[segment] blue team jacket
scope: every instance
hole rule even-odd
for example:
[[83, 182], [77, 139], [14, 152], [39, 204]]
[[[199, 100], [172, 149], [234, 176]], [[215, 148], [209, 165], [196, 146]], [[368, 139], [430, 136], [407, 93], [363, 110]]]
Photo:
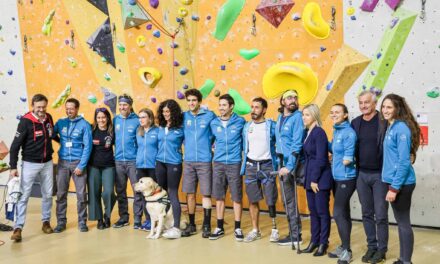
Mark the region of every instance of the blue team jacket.
[[214, 158], [212, 159], [216, 162], [220, 162], [226, 164], [233, 164], [240, 163], [242, 159], [242, 131], [244, 126], [246, 122], [245, 119], [233, 113], [228, 121], [226, 128], [223, 127], [220, 117], [215, 118], [210, 124], [212, 133], [213, 133], [215, 140]]
[[184, 143], [184, 160], [187, 162], [212, 162], [212, 152], [211, 147], [213, 138], [210, 126], [210, 122], [216, 117], [212, 111], [205, 109], [201, 108], [195, 117], [190, 111], [184, 112], [184, 134], [185, 138]]
[[137, 149], [136, 134], [138, 126], [140, 125], [138, 117], [135, 113], [130, 113], [128, 117], [125, 118], [120, 115], [116, 116], [113, 121], [115, 133], [115, 161], [136, 161]]
[[384, 152], [382, 174], [382, 181], [389, 184], [392, 189], [397, 190], [401, 189], [401, 185], [406, 185], [415, 184], [416, 180], [415, 173], [410, 161], [411, 139], [411, 131], [405, 122], [397, 120], [387, 129], [383, 145]]
[[165, 127], [159, 127], [158, 138], [158, 151], [156, 156], [156, 160], [163, 163], [176, 164], [182, 164], [182, 143], [184, 139], [184, 133], [182, 127], [169, 129], [168, 134], [165, 133]]
[[283, 154], [284, 158], [284, 166], [291, 171], [294, 169], [296, 162], [296, 157], [292, 153], [300, 154], [303, 146], [302, 142], [304, 133], [304, 127], [302, 119], [302, 113], [298, 110], [297, 110], [285, 119], [284, 123], [281, 125], [282, 114], [279, 115], [277, 120], [275, 134], [276, 132], [276, 153]]
[[156, 157], [158, 150], [158, 135], [159, 129], [155, 126], [148, 128], [148, 131], [145, 131], [144, 136], [140, 136], [137, 132], [136, 139], [137, 137], [137, 145], [136, 168], [155, 168]]
[[92, 135], [91, 126], [83, 117], [79, 116], [72, 120], [65, 118], [58, 120], [54, 127], [55, 135], [59, 133], [60, 141], [60, 148], [58, 152], [60, 159], [68, 161], [74, 161], [81, 160], [76, 167], [82, 170], [86, 167], [91, 153], [92, 147]]
[[[329, 151], [330, 149], [333, 155], [332, 160], [332, 174], [335, 181], [340, 181], [353, 179], [357, 176], [354, 159], [356, 142], [357, 138], [356, 133], [348, 121], [346, 121], [338, 125], [334, 125], [333, 139], [329, 146]], [[348, 160], [352, 162], [347, 166], [343, 165], [343, 160]]]
[[[272, 163], [274, 172], [276, 169], [277, 171], [277, 159], [275, 149], [276, 140], [275, 135], [275, 131], [276, 123], [271, 119], [267, 119], [265, 120], [266, 126], [266, 130], [271, 132], [266, 134], [267, 135], [266, 139], [270, 148]], [[243, 129], [243, 160], [241, 168], [241, 175], [244, 175], [245, 173], [247, 157], [247, 154], [249, 150], [248, 137], [248, 130], [252, 122], [253, 121], [248, 121], [245, 125]]]

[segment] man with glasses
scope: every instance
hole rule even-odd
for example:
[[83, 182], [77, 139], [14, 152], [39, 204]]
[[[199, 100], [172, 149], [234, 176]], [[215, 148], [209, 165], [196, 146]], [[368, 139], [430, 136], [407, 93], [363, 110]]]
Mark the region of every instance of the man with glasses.
[[134, 198], [133, 208], [134, 218], [134, 229], [140, 229], [142, 224], [143, 204], [143, 195], [134, 191], [134, 185], [138, 180], [136, 174], [136, 163], [137, 147], [136, 132], [140, 124], [138, 117], [133, 111], [132, 105], [133, 101], [129, 95], [124, 94], [118, 97], [120, 114], [114, 118], [115, 142], [115, 159], [116, 171], [115, 186], [118, 204], [119, 213], [120, 219], [113, 225], [114, 229], [129, 225], [129, 219], [127, 193], [127, 182], [129, 178], [133, 190]]

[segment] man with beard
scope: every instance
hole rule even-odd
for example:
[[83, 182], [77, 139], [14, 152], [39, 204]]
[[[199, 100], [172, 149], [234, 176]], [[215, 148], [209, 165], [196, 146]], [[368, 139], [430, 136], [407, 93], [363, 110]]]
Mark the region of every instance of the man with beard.
[[214, 119], [210, 124], [212, 132], [215, 138], [215, 148], [214, 153], [212, 197], [216, 199], [217, 226], [208, 239], [215, 240], [223, 237], [225, 233], [223, 228], [224, 220], [225, 201], [226, 191], [229, 185], [233, 205], [235, 222], [234, 230], [234, 234], [236, 241], [243, 241], [244, 238], [241, 227], [242, 203], [242, 178], [240, 174], [240, 170], [242, 157], [242, 130], [246, 120], [232, 112], [235, 104], [233, 99], [229, 94], [225, 94], [219, 97], [219, 110], [220, 116]]
[[259, 97], [252, 100], [251, 111], [252, 121], [247, 122], [243, 130], [244, 151], [241, 172], [242, 175], [246, 175], [245, 183], [247, 196], [249, 201], [249, 210], [253, 229], [244, 237], [244, 242], [251, 242], [261, 238], [261, 234], [259, 228], [259, 201], [263, 199], [263, 192], [269, 210], [269, 214], [272, 219], [272, 232], [269, 240], [272, 242], [277, 242], [279, 238], [279, 233], [277, 228], [275, 219], [276, 215], [276, 204], [278, 193], [276, 182], [276, 177], [269, 174], [277, 169], [275, 146], [276, 141], [275, 136], [275, 122], [270, 119], [265, 119], [265, 115], [268, 107], [266, 99]]
[[53, 181], [53, 165], [52, 156], [53, 150], [52, 146], [53, 126], [52, 116], [46, 112], [48, 101], [47, 97], [41, 94], [35, 94], [32, 99], [32, 111], [26, 114], [20, 119], [15, 136], [10, 149], [10, 177], [20, 177], [17, 169], [18, 155], [21, 147], [22, 150], [22, 167], [20, 181], [20, 189], [22, 193], [16, 205], [16, 218], [14, 230], [10, 240], [17, 242], [21, 242], [22, 238], [22, 232], [25, 222], [28, 201], [30, 196], [33, 184], [36, 178], [39, 178], [40, 182], [42, 197], [42, 231], [47, 234], [53, 233], [50, 223], [52, 203]]
[[77, 201], [77, 208], [79, 227], [80, 232], [87, 232], [88, 228], [86, 224], [87, 218], [87, 194], [86, 190], [87, 180], [87, 165], [92, 149], [92, 137], [91, 126], [83, 117], [78, 114], [80, 103], [76, 98], [68, 98], [65, 104], [67, 118], [63, 118], [57, 121], [54, 128], [54, 134], [59, 137], [60, 148], [58, 152], [59, 156], [59, 160], [57, 168], [57, 199], [56, 201], [57, 225], [54, 229], [54, 233], [61, 233], [66, 229], [67, 219], [66, 215], [67, 211], [67, 198], [71, 177], [75, 186]]
[[284, 205], [289, 221], [289, 232], [293, 232], [284, 238], [278, 241], [278, 245], [286, 246], [287, 245], [291, 245], [297, 241], [302, 242], [301, 233], [301, 221], [297, 214], [297, 202], [294, 195], [294, 179], [291, 172], [295, 171], [300, 152], [302, 148], [302, 142], [304, 130], [302, 115], [298, 108], [298, 93], [294, 90], [287, 90], [282, 96], [280, 100], [280, 107], [278, 110], [280, 113], [277, 120], [276, 131], [276, 153], [282, 155], [284, 167], [279, 170], [280, 177], [283, 177], [284, 185], [284, 189], [280, 190], [284, 193], [286, 201]]

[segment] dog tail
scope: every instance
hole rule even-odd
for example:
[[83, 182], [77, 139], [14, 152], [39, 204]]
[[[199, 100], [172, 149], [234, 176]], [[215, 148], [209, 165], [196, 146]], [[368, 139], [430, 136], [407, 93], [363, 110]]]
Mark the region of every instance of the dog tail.
[[184, 219], [180, 221], [180, 229], [183, 230], [187, 228], [188, 224], [189, 223], [185, 220], [187, 219]]

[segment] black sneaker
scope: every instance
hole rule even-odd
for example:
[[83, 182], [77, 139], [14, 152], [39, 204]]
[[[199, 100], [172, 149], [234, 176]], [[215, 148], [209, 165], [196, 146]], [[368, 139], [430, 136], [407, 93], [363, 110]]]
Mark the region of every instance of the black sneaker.
[[373, 249], [368, 249], [364, 256], [362, 256], [362, 262], [366, 263], [370, 263], [370, 262], [372, 258], [375, 254], [377, 250]]
[[381, 251], [376, 251], [372, 258], [370, 259], [370, 263], [375, 264], [384, 262], [386, 259], [386, 253]]
[[99, 219], [97, 223], [97, 229], [102, 230], [106, 228], [103, 220], [101, 219]]
[[219, 228], [215, 228], [214, 232], [209, 235], [209, 240], [216, 240], [224, 236], [225, 235], [224, 230]]
[[234, 230], [234, 234], [235, 238], [236, 241], [241, 242], [244, 240], [244, 236], [241, 228], [238, 228]]
[[87, 223], [80, 223], [78, 229], [79, 227], [79, 231], [82, 232], [88, 232], [89, 230], [86, 224]]
[[114, 225], [113, 223], [113, 228], [119, 228], [129, 225], [129, 222], [128, 221], [123, 219], [119, 219]]
[[53, 229], [54, 233], [60, 233], [66, 230], [66, 224], [58, 224], [54, 229], [54, 231]]
[[392, 263], [394, 264], [403, 264], [403, 262], [399, 259], [397, 259], [397, 260]]
[[204, 225], [202, 229], [202, 237], [205, 238], [209, 238], [211, 233], [211, 227], [207, 225]]
[[136, 230], [138, 230], [142, 228], [142, 226], [141, 222], [136, 222], [133, 224], [133, 228]]
[[184, 237], [188, 237], [197, 233], [197, 229], [195, 224], [190, 224], [182, 231], [181, 236]]
[[[290, 235], [286, 236], [285, 238], [281, 239], [277, 242], [278, 245], [283, 246], [292, 246], [292, 241]], [[294, 240], [293, 242], [294, 246], [298, 246], [298, 244], [302, 244], [302, 239], [301, 237], [297, 243], [297, 241], [295, 237], [294, 236]]]

